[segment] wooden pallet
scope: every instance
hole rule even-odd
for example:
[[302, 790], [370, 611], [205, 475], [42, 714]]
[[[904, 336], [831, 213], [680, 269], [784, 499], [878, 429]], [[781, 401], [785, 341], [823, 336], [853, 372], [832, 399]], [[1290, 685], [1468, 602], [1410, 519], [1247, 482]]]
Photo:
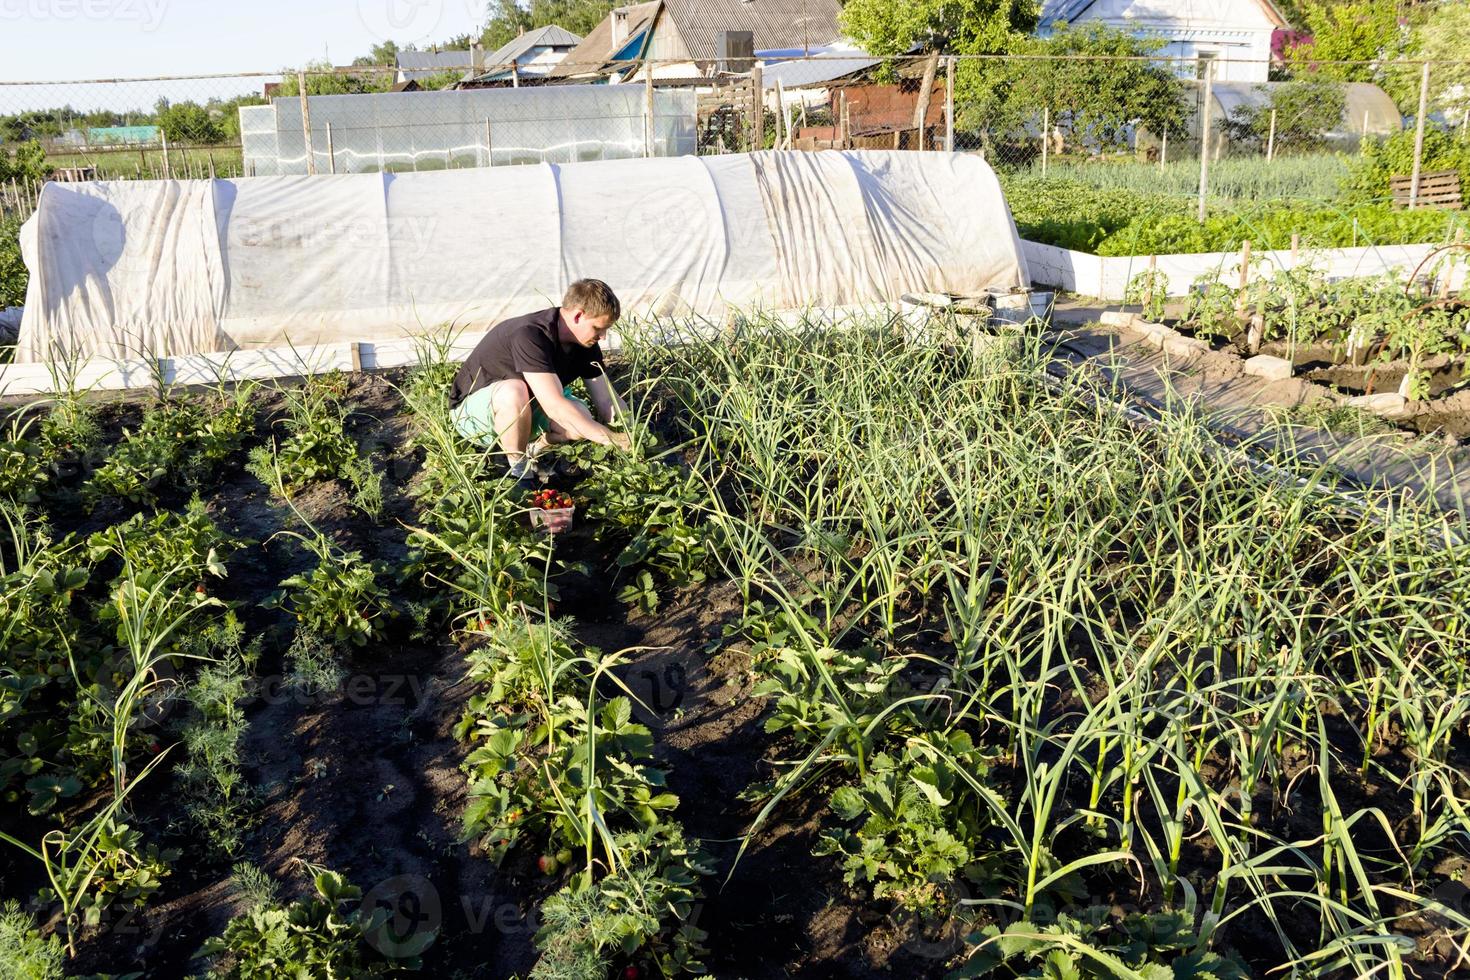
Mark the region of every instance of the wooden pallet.
[[[1451, 170], [1421, 174], [1417, 206], [1461, 210], [1463, 206], [1461, 181], [1458, 171]], [[1392, 176], [1390, 183], [1394, 207], [1408, 207], [1412, 191], [1412, 176]]]

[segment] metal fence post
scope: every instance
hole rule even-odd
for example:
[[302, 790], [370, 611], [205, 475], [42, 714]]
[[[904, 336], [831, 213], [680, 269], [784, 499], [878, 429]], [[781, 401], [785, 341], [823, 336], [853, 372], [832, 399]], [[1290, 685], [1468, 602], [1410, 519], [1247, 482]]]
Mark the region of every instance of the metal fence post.
[[1197, 219], [1199, 223], [1204, 223], [1206, 216], [1206, 208], [1211, 150], [1213, 89], [1214, 59], [1210, 59], [1206, 64], [1204, 83], [1204, 97], [1201, 109], [1202, 115], [1200, 157], [1200, 170]]
[[1430, 77], [1430, 64], [1425, 62], [1422, 69], [1416, 126], [1415, 149], [1410, 191], [1409, 209], [1417, 208], [1421, 182], [1424, 139]]
[[955, 74], [955, 56], [949, 56], [946, 61], [945, 127], [946, 125], [945, 146], [946, 152], [954, 152], [955, 146], [954, 92]]
[[300, 107], [301, 112], [307, 171], [308, 175], [317, 175], [317, 170], [312, 135], [309, 102], [307, 93], [306, 76], [305, 71], [298, 71], [297, 75]]

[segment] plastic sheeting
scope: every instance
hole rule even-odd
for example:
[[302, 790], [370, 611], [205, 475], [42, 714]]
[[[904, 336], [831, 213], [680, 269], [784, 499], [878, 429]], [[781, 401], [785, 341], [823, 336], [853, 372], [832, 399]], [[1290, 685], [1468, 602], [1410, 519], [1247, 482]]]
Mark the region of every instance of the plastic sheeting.
[[[696, 94], [691, 90], [664, 89], [653, 92], [652, 127], [645, 128], [646, 93], [641, 85], [617, 86], [563, 86], [315, 96], [308, 97], [311, 126], [311, 154], [318, 173], [407, 172], [534, 163], [553, 163], [693, 154], [696, 143]], [[305, 175], [310, 171], [299, 97], [275, 98], [270, 105], [239, 108], [245, 174], [252, 176]]]
[[48, 184], [21, 236], [31, 278], [16, 360], [48, 360], [62, 353], [113, 357], [155, 356], [268, 346], [386, 340], [429, 331], [446, 322], [482, 330], [511, 315], [557, 303], [570, 282], [585, 275], [610, 282], [630, 315], [695, 315], [720, 321], [733, 309], [774, 310], [886, 302], [912, 291], [966, 293], [1028, 284], [1016, 230], [995, 175], [978, 156], [884, 151], [767, 153], [459, 170], [430, 173]]

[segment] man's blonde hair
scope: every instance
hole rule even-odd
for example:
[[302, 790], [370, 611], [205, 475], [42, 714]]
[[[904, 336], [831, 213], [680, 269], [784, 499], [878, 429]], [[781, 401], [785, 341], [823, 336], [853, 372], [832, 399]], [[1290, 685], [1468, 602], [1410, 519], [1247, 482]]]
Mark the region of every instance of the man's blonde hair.
[[595, 279], [580, 279], [572, 284], [566, 293], [562, 303], [563, 309], [579, 309], [591, 317], [610, 316], [615, 322], [620, 316], [620, 302], [612, 290], [605, 282]]

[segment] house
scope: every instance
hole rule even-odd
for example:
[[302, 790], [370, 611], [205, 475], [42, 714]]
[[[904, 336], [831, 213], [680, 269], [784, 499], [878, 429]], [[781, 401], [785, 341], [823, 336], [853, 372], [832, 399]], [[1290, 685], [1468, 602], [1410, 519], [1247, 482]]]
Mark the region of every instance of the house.
[[526, 32], [484, 57], [481, 63], [487, 71], [467, 81], [466, 86], [479, 86], [510, 83], [514, 84], [526, 79], [541, 80], [584, 39], [556, 25], [548, 25]]
[[1145, 38], [1160, 39], [1167, 43], [1159, 52], [1162, 57], [1188, 59], [1196, 64], [1180, 67], [1181, 72], [1192, 76], [1203, 70], [1203, 62], [1216, 61], [1215, 79], [1224, 82], [1263, 83], [1268, 80], [1274, 34], [1291, 26], [1273, 0], [1044, 0], [1038, 33], [1046, 37], [1060, 22], [1075, 25], [1097, 22]]
[[[618, 81], [641, 77], [645, 62], [654, 62], [654, 78], [700, 80], [748, 63], [749, 57], [764, 61], [803, 56], [838, 40], [839, 0], [653, 0], [615, 9], [548, 74], [551, 79], [566, 81]], [[726, 41], [747, 35], [752, 47], [739, 52]]]
[[485, 63], [481, 52], [477, 49], [464, 50], [422, 51], [400, 51], [396, 57], [396, 83], [410, 81], [422, 82], [448, 72], [467, 75]]

